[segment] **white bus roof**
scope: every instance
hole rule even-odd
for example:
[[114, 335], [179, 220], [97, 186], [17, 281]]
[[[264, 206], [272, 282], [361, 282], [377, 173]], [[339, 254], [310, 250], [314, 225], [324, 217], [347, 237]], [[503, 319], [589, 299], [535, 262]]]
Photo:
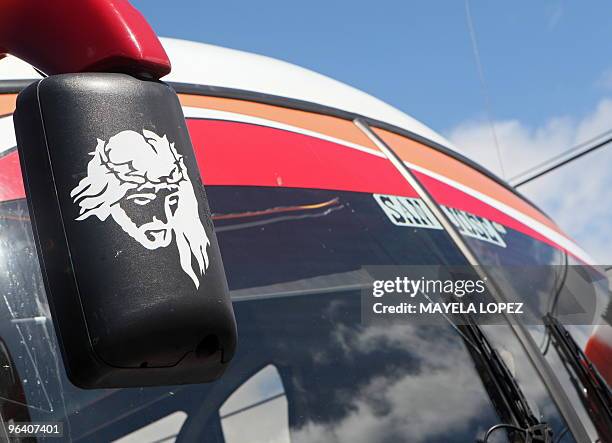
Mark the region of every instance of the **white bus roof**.
[[[167, 52], [172, 64], [172, 72], [163, 79], [167, 81], [231, 88], [273, 95], [310, 102], [358, 114], [399, 127], [456, 150], [446, 139], [415, 119], [369, 94], [323, 75], [287, 62], [256, 54], [212, 45], [170, 38], [161, 38], [162, 43]], [[39, 74], [28, 64], [10, 56], [0, 61], [0, 80], [18, 80], [40, 78]]]

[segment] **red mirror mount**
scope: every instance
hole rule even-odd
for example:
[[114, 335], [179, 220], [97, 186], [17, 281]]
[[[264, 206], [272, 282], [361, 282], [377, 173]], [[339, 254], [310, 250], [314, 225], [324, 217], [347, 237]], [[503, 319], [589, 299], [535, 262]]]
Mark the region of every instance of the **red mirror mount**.
[[0, 9], [0, 59], [7, 52], [29, 63], [47, 75], [83, 72], [119, 72], [131, 74], [141, 78], [158, 79], [171, 71], [170, 61], [157, 36], [145, 19], [127, 0], [56, 0], [50, 1], [28, 0], [4, 0]]

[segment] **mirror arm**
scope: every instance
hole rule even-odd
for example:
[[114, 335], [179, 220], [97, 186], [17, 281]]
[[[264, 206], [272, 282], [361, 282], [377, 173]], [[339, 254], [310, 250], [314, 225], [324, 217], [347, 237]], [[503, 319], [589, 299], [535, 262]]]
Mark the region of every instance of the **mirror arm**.
[[52, 1], [26, 0], [4, 0], [0, 9], [0, 59], [7, 53], [22, 59], [47, 75], [82, 72], [120, 72], [147, 79], [158, 79], [171, 71], [171, 63], [156, 34], [143, 16], [126, 0], [56, 0]]

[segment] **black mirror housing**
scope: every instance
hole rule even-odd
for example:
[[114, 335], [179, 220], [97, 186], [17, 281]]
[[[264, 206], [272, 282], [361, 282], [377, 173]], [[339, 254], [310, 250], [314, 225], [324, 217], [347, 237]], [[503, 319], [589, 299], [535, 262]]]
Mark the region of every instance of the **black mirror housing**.
[[174, 91], [161, 81], [145, 81], [124, 74], [82, 73], [47, 77], [28, 86], [18, 97], [14, 120], [29, 209], [50, 308], [68, 375], [73, 384], [85, 388], [129, 387], [207, 382], [220, 376], [236, 351], [236, 326], [221, 257], [205, 193], [180, 104]]

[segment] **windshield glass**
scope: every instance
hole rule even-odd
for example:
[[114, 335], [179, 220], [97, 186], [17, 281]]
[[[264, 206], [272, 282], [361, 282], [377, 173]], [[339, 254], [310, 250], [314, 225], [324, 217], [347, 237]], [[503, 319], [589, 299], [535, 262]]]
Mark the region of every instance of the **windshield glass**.
[[[102, 440], [147, 441], [147, 435], [159, 435], [161, 429], [171, 440], [188, 441], [207, 439], [213, 435], [220, 441], [338, 442], [471, 441], [502, 420], [462, 337], [450, 326], [363, 326], [360, 317], [361, 268], [363, 264], [462, 263], [445, 232], [439, 229], [398, 227], [391, 224], [376, 195], [364, 193], [317, 190], [216, 186], [207, 188], [234, 304], [241, 339], [238, 352], [227, 373], [217, 382], [202, 385], [120, 390], [79, 390], [66, 380], [49, 317], [24, 200], [2, 204], [2, 229], [4, 316], [2, 335], [17, 377], [5, 394], [3, 419], [21, 421], [26, 413], [35, 421], [63, 420], [67, 437], [83, 441], [95, 436]], [[560, 433], [564, 426], [541, 383], [532, 374], [529, 395], [548, 422]], [[519, 361], [520, 349], [509, 350]]]
[[[551, 312], [562, 321], [584, 351], [589, 343], [596, 344], [597, 333], [610, 334], [610, 292], [606, 275], [595, 267], [586, 265], [584, 252], [569, 240], [553, 222], [510, 190], [447, 155], [403, 137], [378, 129], [377, 134], [405, 160], [442, 209], [490, 275], [503, 289], [505, 299], [523, 303], [530, 320], [526, 326], [557, 376], [592, 440], [606, 440], [607, 434], [598, 431], [599, 416], [593, 413], [584, 394], [588, 389], [566, 367], [554, 346], [550, 346], [550, 336], [544, 325], [543, 317]], [[596, 364], [603, 374], [610, 374], [609, 350], [600, 348], [591, 354], [596, 358]], [[434, 163], [431, 156], [437, 157]]]

